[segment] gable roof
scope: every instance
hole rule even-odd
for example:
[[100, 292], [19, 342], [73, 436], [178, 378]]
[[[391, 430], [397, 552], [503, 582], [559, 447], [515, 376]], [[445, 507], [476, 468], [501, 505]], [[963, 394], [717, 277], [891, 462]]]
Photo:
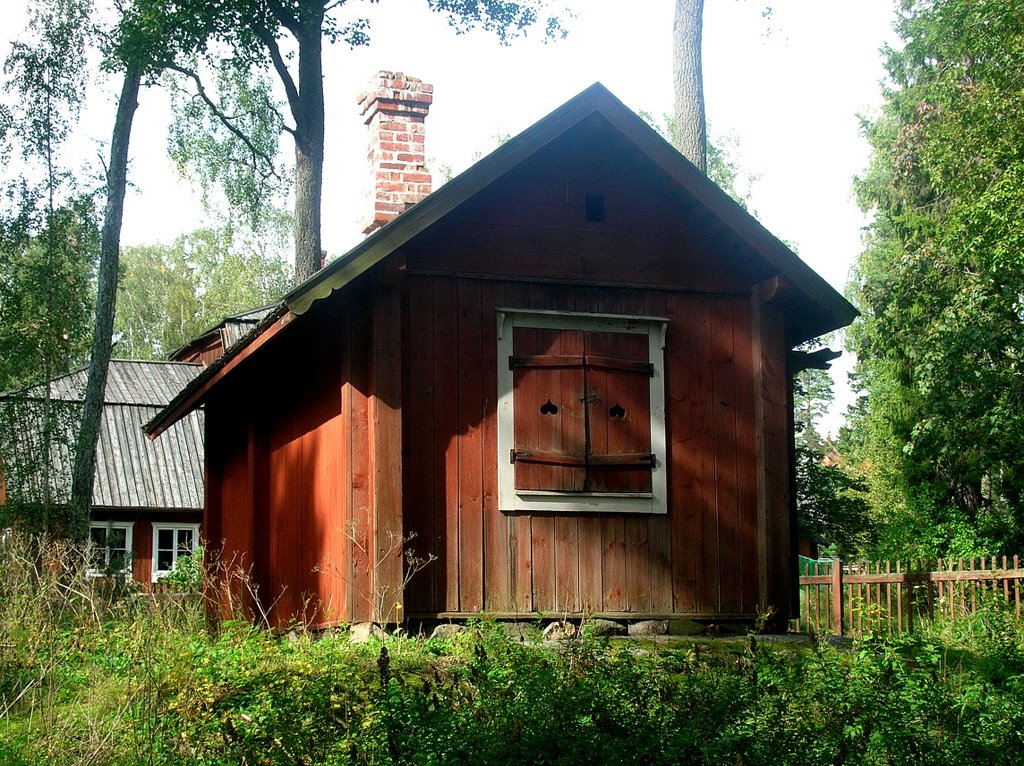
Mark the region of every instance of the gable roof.
[[853, 306], [796, 255], [602, 85], [596, 83], [506, 143], [374, 233], [287, 294], [251, 332], [181, 392], [159, 416], [145, 426], [148, 434], [153, 438], [203, 400], [208, 391], [250, 355], [318, 301], [349, 284], [406, 243], [584, 121], [597, 114], [630, 141], [690, 198], [703, 217], [734, 233], [779, 276], [784, 278], [814, 311], [804, 312], [794, 343], [814, 337], [851, 323], [857, 313]]
[[[145, 439], [141, 425], [156, 416], [202, 369], [201, 365], [155, 361], [110, 360], [98, 438], [93, 508], [199, 511], [203, 506], [203, 412], [196, 410], [170, 428], [166, 437], [156, 442]], [[36, 463], [42, 447], [44, 384], [36, 384], [20, 391], [0, 394], [0, 406], [12, 419], [13, 429], [4, 429], [10, 441], [5, 445], [8, 488], [16, 487], [27, 497], [42, 497], [42, 487], [48, 473], [53, 501], [59, 505], [70, 501], [70, 481], [74, 442], [88, 374], [87, 365], [52, 379], [50, 387], [52, 430], [48, 472]]]

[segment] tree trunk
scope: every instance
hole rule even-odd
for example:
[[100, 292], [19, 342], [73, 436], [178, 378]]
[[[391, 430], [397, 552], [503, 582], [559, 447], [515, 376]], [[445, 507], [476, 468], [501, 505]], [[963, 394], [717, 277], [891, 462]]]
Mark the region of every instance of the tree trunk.
[[321, 199], [323, 175], [325, 123], [322, 69], [322, 15], [311, 14], [314, 18], [305, 20], [296, 36], [298, 43], [298, 110], [293, 114], [295, 121], [295, 157], [296, 161], [294, 225], [295, 237], [295, 278], [298, 285], [317, 272], [322, 267], [321, 244]]
[[702, 39], [702, 19], [704, 0], [676, 0], [673, 33], [673, 70], [675, 97], [675, 119], [673, 138], [677, 149], [704, 173], [707, 169], [706, 126], [701, 57]]
[[87, 518], [91, 508], [95, 468], [95, 456], [111, 350], [119, 263], [119, 245], [126, 185], [128, 151], [134, 114], [137, 108], [141, 77], [139, 69], [130, 65], [126, 71], [113, 127], [110, 162], [107, 177], [107, 197], [102, 232], [95, 319], [87, 384], [75, 454], [75, 461], [72, 480], [72, 510]]

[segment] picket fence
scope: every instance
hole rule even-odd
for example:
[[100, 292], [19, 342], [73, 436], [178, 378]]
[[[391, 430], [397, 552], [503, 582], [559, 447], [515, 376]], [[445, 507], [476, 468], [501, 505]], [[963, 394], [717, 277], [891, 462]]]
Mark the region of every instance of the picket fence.
[[800, 582], [800, 616], [796, 621], [796, 630], [805, 633], [856, 636], [868, 634], [881, 635], [913, 631], [923, 618], [946, 617], [954, 621], [975, 611], [980, 603], [1002, 597], [1021, 617], [1024, 575], [1018, 556], [1004, 558], [940, 559], [934, 565], [923, 562], [855, 562], [802, 560]]

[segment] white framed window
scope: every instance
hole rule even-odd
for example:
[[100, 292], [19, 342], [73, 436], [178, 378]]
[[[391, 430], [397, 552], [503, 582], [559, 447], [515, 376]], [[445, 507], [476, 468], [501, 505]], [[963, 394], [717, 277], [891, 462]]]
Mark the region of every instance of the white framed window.
[[199, 524], [153, 524], [152, 582], [155, 582], [172, 571], [180, 558], [192, 555], [198, 546], [199, 530]]
[[91, 558], [88, 574], [92, 576], [131, 576], [131, 566], [134, 522], [97, 521], [90, 524], [89, 535], [91, 547]]
[[498, 309], [498, 505], [501, 511], [667, 513], [664, 358], [664, 343], [668, 319], [655, 317], [511, 309]]

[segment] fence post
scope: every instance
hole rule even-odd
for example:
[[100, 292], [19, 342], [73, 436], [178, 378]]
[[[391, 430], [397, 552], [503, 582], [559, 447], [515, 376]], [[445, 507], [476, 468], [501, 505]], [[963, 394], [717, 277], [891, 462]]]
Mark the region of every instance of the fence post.
[[832, 617], [833, 631], [840, 636], [844, 635], [843, 592], [843, 587], [842, 564], [840, 559], [834, 558], [832, 564]]

